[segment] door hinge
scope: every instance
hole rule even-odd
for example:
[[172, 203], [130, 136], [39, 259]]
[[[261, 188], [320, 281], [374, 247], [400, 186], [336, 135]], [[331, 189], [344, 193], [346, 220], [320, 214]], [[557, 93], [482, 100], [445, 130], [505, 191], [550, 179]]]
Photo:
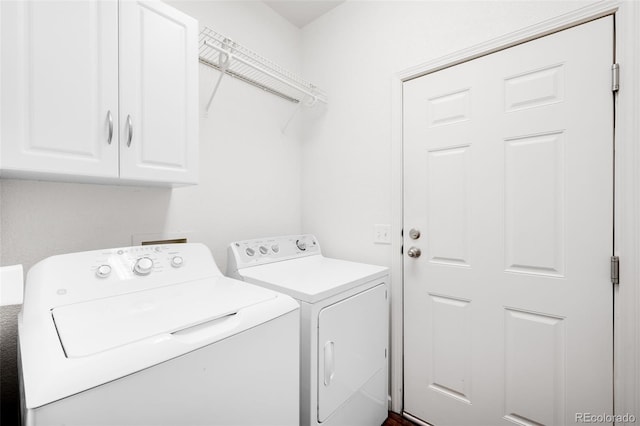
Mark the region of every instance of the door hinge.
[[620, 74], [620, 67], [618, 63], [614, 63], [612, 66], [612, 92], [615, 92], [614, 93], [619, 91], [619, 87], [620, 81], [619, 82]]
[[619, 284], [619, 257], [617, 256], [612, 256], [611, 259], [611, 280], [613, 284]]
[[400, 251], [401, 253], [399, 254], [403, 255], [403, 245], [401, 245], [401, 250]]

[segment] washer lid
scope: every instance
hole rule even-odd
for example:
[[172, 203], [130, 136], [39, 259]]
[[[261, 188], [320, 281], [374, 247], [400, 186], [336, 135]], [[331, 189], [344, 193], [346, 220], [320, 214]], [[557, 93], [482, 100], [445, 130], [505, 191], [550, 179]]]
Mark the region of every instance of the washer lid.
[[373, 280], [385, 277], [388, 273], [388, 268], [379, 266], [328, 258], [321, 255], [315, 255], [306, 257], [288, 260], [241, 269], [237, 272], [248, 282], [258, 284], [289, 295], [299, 300], [311, 303], [319, 301]]
[[218, 286], [211, 280], [198, 280], [79, 303], [53, 308], [52, 314], [60, 340], [67, 358], [83, 357], [165, 333], [173, 333], [190, 327], [234, 314], [246, 307], [264, 302], [277, 297], [272, 292], [265, 293], [254, 287], [248, 286]]
[[[298, 315], [299, 306], [293, 298], [273, 291], [229, 278], [216, 276], [137, 292], [56, 307], [52, 310], [39, 311], [40, 315], [25, 318], [22, 312], [18, 316], [19, 341], [26, 408], [35, 408], [121, 378], [221, 341], [285, 315]], [[277, 335], [275, 341], [282, 337]]]

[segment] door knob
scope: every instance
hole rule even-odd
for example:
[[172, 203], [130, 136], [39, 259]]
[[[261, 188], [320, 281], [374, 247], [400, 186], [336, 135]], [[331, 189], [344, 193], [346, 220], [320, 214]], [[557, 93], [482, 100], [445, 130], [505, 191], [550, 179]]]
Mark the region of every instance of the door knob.
[[409, 257], [414, 258], [419, 258], [421, 254], [421, 250], [419, 248], [415, 247], [410, 247], [407, 253]]

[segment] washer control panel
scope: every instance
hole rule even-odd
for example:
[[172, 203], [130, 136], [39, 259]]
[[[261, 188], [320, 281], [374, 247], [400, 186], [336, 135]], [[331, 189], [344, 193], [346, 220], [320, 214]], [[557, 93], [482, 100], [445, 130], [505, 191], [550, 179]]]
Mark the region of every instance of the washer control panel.
[[229, 247], [229, 256], [228, 260], [235, 263], [239, 268], [280, 261], [294, 258], [321, 254], [320, 247], [315, 236], [307, 234], [288, 236], [265, 238], [233, 242]]
[[31, 301], [25, 304], [24, 315], [32, 315], [59, 306], [129, 293], [201, 279], [215, 279], [223, 277], [214, 260], [208, 247], [199, 243], [185, 243], [113, 248], [66, 254], [49, 257], [39, 262], [30, 269], [27, 276], [29, 285], [25, 287], [25, 301], [28, 297]]
[[97, 258], [92, 267], [95, 271], [95, 276], [102, 279], [110, 277], [115, 268], [119, 273], [119, 277], [124, 278], [145, 277], [154, 274], [162, 273], [169, 270], [183, 267], [186, 262], [183, 254], [178, 245], [161, 245], [130, 247], [104, 251]]

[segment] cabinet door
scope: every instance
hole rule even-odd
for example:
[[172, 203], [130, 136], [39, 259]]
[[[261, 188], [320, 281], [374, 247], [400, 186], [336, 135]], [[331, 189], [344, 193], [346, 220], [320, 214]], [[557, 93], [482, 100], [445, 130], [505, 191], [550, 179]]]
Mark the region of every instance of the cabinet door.
[[[1, 84], [1, 144], [0, 167], [4, 176], [35, 174], [111, 177], [118, 175], [118, 92], [118, 4], [114, 1], [1, 1], [1, 46], [2, 79]], [[110, 129], [113, 138], [109, 144]]]
[[197, 21], [173, 8], [158, 1], [126, 1], [120, 3], [120, 100], [121, 138], [120, 177], [124, 179], [179, 183], [197, 183], [198, 118], [198, 76]]

